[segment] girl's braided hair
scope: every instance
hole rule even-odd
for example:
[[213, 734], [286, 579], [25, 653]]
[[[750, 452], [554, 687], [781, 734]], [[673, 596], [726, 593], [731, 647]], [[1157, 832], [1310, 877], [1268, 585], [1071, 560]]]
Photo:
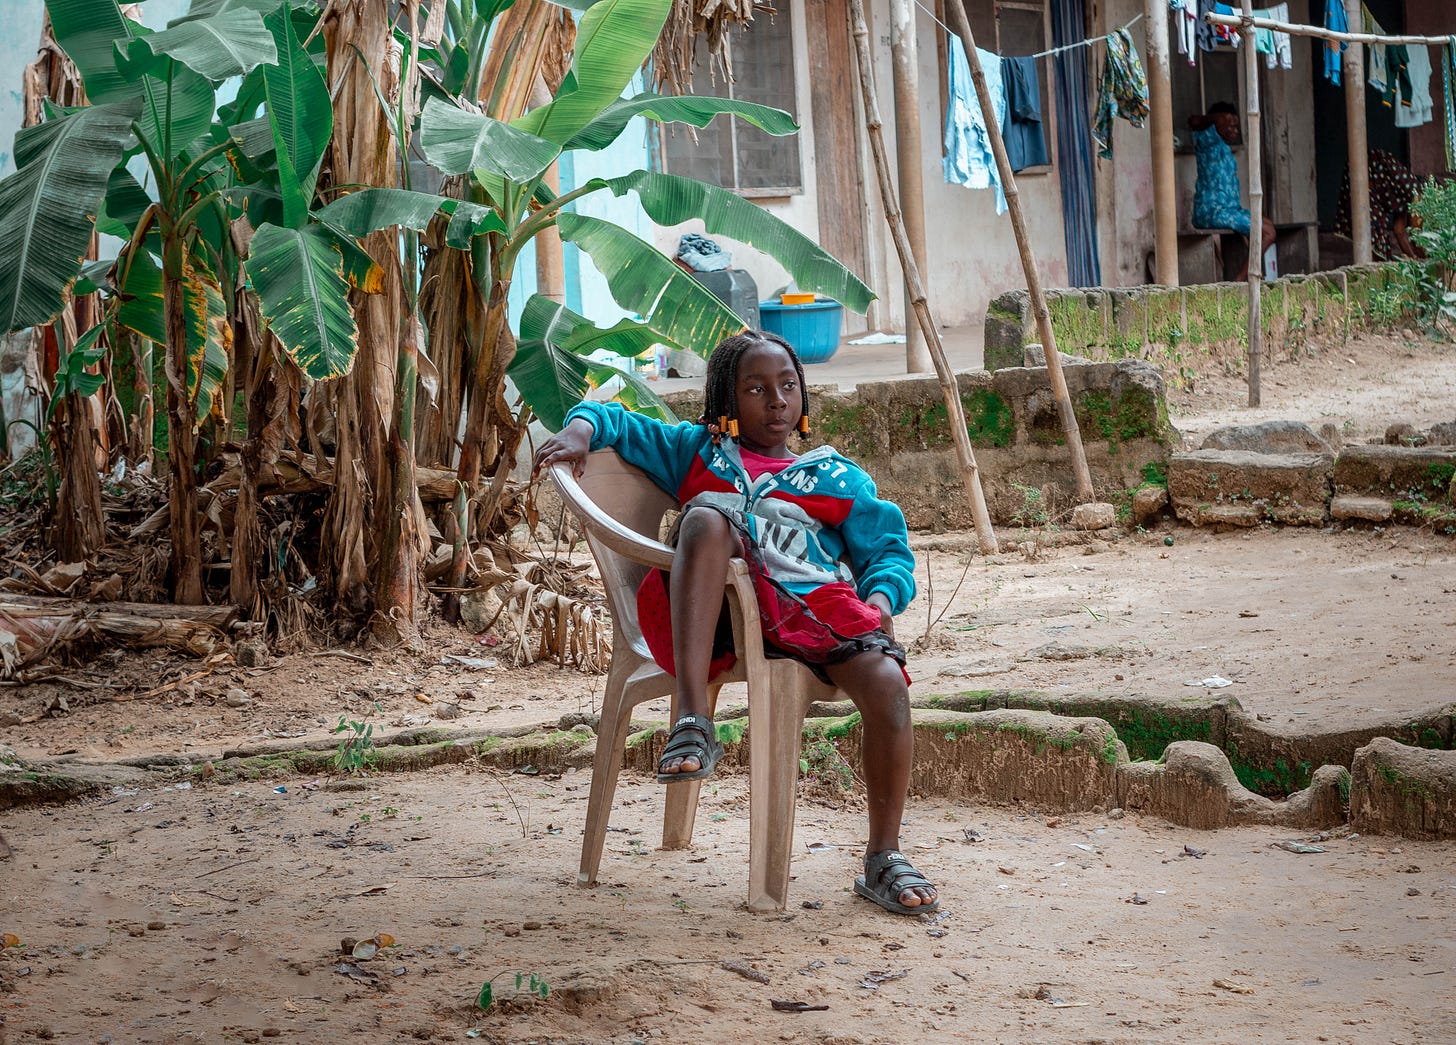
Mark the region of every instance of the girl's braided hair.
[[770, 344], [782, 348], [791, 360], [798, 378], [802, 399], [801, 417], [807, 417], [809, 412], [808, 392], [802, 363], [791, 345], [777, 334], [756, 330], [746, 330], [722, 340], [710, 355], [706, 377], [704, 415], [700, 423], [716, 425], [722, 417], [737, 419], [736, 385], [739, 362], [746, 351], [760, 345]]

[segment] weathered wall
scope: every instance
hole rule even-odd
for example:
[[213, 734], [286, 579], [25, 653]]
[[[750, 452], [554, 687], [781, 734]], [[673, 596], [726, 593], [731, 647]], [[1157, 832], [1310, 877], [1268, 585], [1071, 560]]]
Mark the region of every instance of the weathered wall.
[[[1148, 286], [1119, 289], [1059, 289], [1046, 292], [1059, 351], [1096, 360], [1139, 358], [1156, 363], [1175, 387], [1185, 387], [1210, 361], [1241, 368], [1247, 352], [1247, 284], [1219, 283], [1175, 288]], [[1389, 265], [1354, 266], [1307, 276], [1288, 276], [1262, 284], [1262, 317], [1266, 354], [1295, 355], [1313, 340], [1326, 347], [1341, 347], [1351, 332], [1371, 328], [1370, 298], [1389, 279]], [[986, 315], [984, 361], [988, 370], [1023, 364], [1026, 346], [1039, 341], [1026, 291], [1012, 291], [994, 300]]]
[[[849, 393], [833, 388], [811, 388], [812, 445], [827, 441], [865, 467], [874, 477], [881, 495], [900, 504], [912, 529], [940, 530], [971, 527], [972, 523], [948, 424], [948, 411], [937, 380], [927, 377], [861, 384]], [[1048, 511], [1075, 503], [1073, 474], [1045, 367], [960, 372], [957, 382], [990, 513], [997, 523], [1011, 522], [1027, 510], [1029, 496]], [[1136, 359], [1068, 367], [1065, 371], [1095, 487], [1103, 499], [1127, 504], [1127, 492], [1164, 473], [1170, 453], [1178, 438], [1168, 422], [1163, 381], [1156, 369]], [[665, 397], [679, 417], [697, 417], [701, 412], [702, 394], [694, 390]]]

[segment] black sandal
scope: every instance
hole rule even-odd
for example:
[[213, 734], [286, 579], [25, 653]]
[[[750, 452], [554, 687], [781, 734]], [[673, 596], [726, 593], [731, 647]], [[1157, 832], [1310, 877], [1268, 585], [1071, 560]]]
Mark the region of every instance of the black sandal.
[[914, 888], [934, 888], [933, 884], [912, 866], [903, 854], [895, 850], [886, 850], [866, 857], [865, 876], [856, 879], [854, 892], [871, 900], [888, 911], [903, 915], [914, 915], [934, 912], [938, 909], [939, 899], [911, 907], [900, 902], [899, 898], [906, 890]]
[[[673, 725], [667, 739], [667, 744], [659, 761], [659, 772], [655, 775], [658, 782], [668, 783], [703, 779], [711, 774], [724, 752], [723, 745], [717, 740], [715, 725], [709, 717], [698, 715], [683, 715]], [[665, 773], [660, 771], [662, 764], [669, 759], [695, 757], [701, 765], [698, 769], [690, 772]]]

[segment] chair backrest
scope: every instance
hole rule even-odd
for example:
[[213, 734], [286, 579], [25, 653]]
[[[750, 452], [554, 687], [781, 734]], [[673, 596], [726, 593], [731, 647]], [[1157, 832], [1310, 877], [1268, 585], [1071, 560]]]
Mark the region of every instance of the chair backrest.
[[600, 450], [588, 454], [582, 476], [573, 479], [565, 469], [553, 469], [553, 476], [564, 499], [582, 523], [589, 546], [598, 565], [617, 635], [626, 639], [642, 655], [650, 659], [637, 619], [636, 592], [651, 566], [621, 550], [623, 542], [612, 533], [612, 523], [653, 544], [660, 557], [665, 552], [663, 565], [670, 561], [670, 551], [657, 542], [665, 513], [679, 508], [675, 498], [661, 489], [640, 469], [623, 461], [614, 450]]

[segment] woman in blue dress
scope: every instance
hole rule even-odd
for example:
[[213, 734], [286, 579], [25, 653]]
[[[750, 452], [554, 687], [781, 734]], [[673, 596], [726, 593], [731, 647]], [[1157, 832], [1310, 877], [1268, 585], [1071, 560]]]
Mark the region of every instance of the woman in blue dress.
[[[1238, 112], [1227, 101], [1211, 105], [1207, 113], [1190, 117], [1189, 124], [1193, 131], [1197, 169], [1197, 177], [1193, 199], [1192, 225], [1197, 228], [1233, 230], [1247, 239], [1251, 230], [1250, 211], [1240, 203], [1242, 195], [1236, 161], [1230, 146], [1242, 142]], [[1262, 244], [1265, 249], [1274, 242], [1275, 228], [1267, 216], [1262, 216]], [[1247, 278], [1247, 260], [1243, 270], [1236, 278], [1241, 280]]]

